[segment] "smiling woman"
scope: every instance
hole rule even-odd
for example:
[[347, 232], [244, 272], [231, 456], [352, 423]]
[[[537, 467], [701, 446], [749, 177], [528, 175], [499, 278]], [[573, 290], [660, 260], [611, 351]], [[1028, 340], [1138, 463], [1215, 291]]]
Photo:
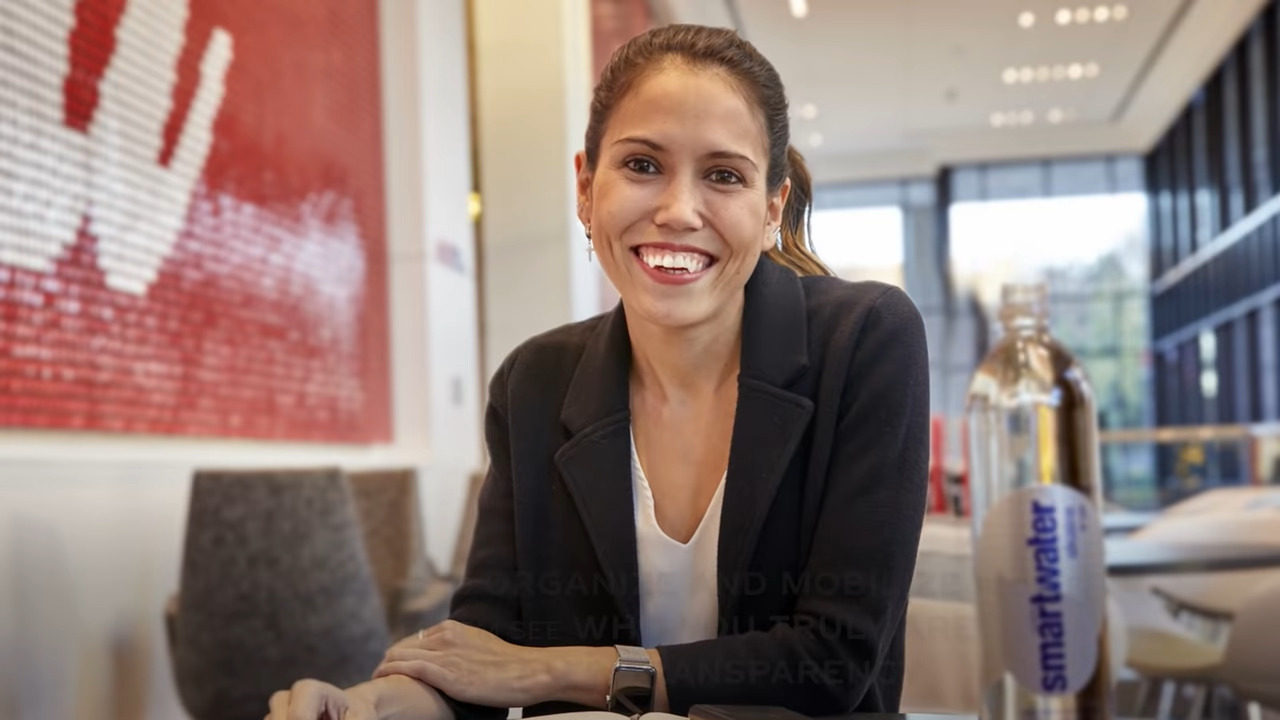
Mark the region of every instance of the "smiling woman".
[[786, 96], [774, 67], [732, 30], [670, 25], [638, 36], [615, 52], [596, 90], [583, 151], [576, 155], [578, 217], [622, 303], [613, 312], [534, 337], [513, 351], [492, 379], [485, 429], [491, 459], [464, 581], [453, 599], [451, 620], [397, 643], [370, 682], [345, 690], [310, 681], [272, 698], [272, 718], [504, 717], [511, 706], [529, 716], [574, 709], [686, 713], [693, 704], [780, 705], [812, 716], [897, 710], [902, 683], [904, 614], [923, 517], [928, 449], [928, 364], [922, 319], [904, 292], [879, 282], [852, 283], [834, 278], [807, 245], [811, 183], [799, 153], [790, 147]]

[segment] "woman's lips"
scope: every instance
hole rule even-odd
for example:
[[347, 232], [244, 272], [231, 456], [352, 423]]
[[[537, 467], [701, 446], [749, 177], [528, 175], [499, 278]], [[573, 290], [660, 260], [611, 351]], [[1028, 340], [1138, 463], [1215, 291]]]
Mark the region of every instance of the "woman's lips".
[[[632, 248], [631, 253], [637, 263], [648, 277], [660, 284], [667, 285], [685, 285], [695, 282], [707, 274], [717, 261], [714, 257], [702, 252], [684, 249], [679, 246], [657, 245], [645, 245]], [[644, 260], [643, 254], [669, 254], [675, 256], [685, 254], [695, 254], [705, 258], [705, 264], [700, 270], [692, 271], [686, 268], [672, 270], [653, 266]]]

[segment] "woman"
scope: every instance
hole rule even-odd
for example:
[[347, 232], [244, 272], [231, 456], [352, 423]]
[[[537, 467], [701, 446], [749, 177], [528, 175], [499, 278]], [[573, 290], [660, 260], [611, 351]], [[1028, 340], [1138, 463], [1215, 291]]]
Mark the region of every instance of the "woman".
[[696, 703], [785, 706], [809, 715], [896, 710], [902, 682], [903, 622], [924, 508], [927, 458], [928, 372], [923, 324], [912, 302], [895, 287], [835, 280], [805, 244], [811, 187], [802, 159], [789, 145], [787, 101], [774, 67], [730, 30], [670, 25], [634, 38], [614, 55], [595, 92], [584, 150], [576, 156], [578, 214], [589, 244], [622, 298], [615, 312], [538, 335], [512, 352], [492, 379], [485, 422], [490, 464], [465, 579], [452, 602], [452, 619], [393, 646], [371, 682], [346, 690], [307, 680], [271, 698], [272, 719], [505, 717], [507, 707], [523, 707], [526, 715], [585, 708], [685, 713]]

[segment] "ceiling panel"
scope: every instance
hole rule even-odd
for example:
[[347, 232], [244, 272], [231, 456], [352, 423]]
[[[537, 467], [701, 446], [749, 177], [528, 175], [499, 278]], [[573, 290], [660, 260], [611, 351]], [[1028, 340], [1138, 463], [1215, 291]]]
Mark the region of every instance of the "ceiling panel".
[[[789, 0], [653, 0], [658, 19], [737, 27], [773, 61], [785, 81], [794, 110], [811, 103], [818, 109], [816, 118], [793, 117], [793, 138], [821, 182], [922, 175], [950, 163], [1146, 151], [1256, 15], [1267, 0], [1132, 0], [1082, 3], [1053, 0], [809, 0], [806, 18], [792, 17]], [[1100, 73], [1093, 79], [1052, 81], [1053, 67], [1096, 63]], [[1002, 78], [1004, 68], [1047, 69], [1051, 81], [1007, 85]], [[1129, 16], [1123, 21], [1092, 22], [1096, 7], [1123, 4]], [[1055, 14], [1068, 4], [1074, 22], [1065, 26], [1055, 23]], [[1087, 5], [1090, 23], [1074, 23], [1075, 10]], [[1024, 12], [1034, 13], [1036, 23], [1024, 30], [1018, 22]]]

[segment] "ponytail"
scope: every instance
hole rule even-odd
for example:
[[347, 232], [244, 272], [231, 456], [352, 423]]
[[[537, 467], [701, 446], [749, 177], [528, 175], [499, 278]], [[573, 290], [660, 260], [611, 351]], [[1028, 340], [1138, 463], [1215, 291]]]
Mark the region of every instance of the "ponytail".
[[782, 212], [781, 239], [778, 246], [768, 251], [767, 255], [773, 260], [791, 269], [801, 276], [823, 275], [830, 276], [835, 274], [817, 257], [810, 243], [811, 228], [810, 221], [812, 201], [812, 184], [811, 177], [803, 158], [793, 145], [787, 148], [787, 176], [792, 181], [789, 194]]

